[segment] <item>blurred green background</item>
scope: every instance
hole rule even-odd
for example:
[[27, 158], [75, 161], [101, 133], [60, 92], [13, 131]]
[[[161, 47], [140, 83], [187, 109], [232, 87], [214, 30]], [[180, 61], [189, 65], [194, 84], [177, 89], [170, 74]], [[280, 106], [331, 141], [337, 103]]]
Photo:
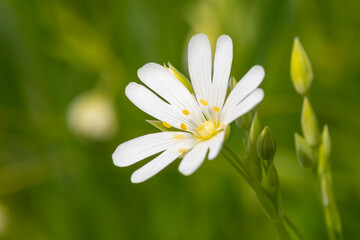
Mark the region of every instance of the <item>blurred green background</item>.
[[[144, 134], [158, 131], [143, 120], [151, 118], [139, 110], [125, 97], [124, 88], [131, 81], [139, 82], [135, 71], [147, 62], [169, 62], [187, 74], [187, 44], [192, 35], [201, 32], [207, 33], [213, 45], [220, 34], [227, 34], [232, 37], [234, 45], [233, 75], [240, 79], [253, 64], [261, 64], [267, 73], [262, 87], [265, 91], [265, 98], [258, 109], [262, 124], [270, 126], [277, 140], [278, 150], [275, 161], [279, 172], [285, 211], [309, 239], [327, 239], [322, 210], [312, 184], [312, 174], [298, 166], [294, 151], [294, 131], [300, 132], [300, 111], [303, 100], [296, 93], [290, 80], [289, 68], [292, 43], [295, 36], [299, 36], [313, 65], [314, 83], [311, 92], [311, 100], [321, 124], [328, 123], [333, 141], [333, 183], [342, 220], [345, 239], [360, 239], [360, 110], [360, 19], [359, 14], [360, 0], [312, 0], [299, 1], [291, 0], [256, 1], [214, 0], [183, 1], [145, 0], [68, 0], [64, 1], [28, 0], [0, 0], [0, 239], [103, 239], [265, 239], [278, 239], [273, 224], [263, 214], [252, 191], [222, 157], [210, 162], [206, 161], [195, 174], [185, 178], [177, 170], [179, 160], [151, 179], [141, 184], [131, 184], [130, 176], [143, 162], [127, 168], [118, 168], [113, 165], [111, 155], [118, 144]], [[242, 147], [242, 132], [234, 126], [229, 141], [230, 145], [240, 151]]]

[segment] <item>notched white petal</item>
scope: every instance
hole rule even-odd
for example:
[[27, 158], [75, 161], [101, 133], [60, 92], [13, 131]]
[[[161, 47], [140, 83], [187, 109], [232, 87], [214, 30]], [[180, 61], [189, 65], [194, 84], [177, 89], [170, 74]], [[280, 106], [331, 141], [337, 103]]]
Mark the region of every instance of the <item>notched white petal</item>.
[[211, 81], [212, 65], [211, 48], [210, 43], [208, 38], [205, 34], [201, 33], [192, 37], [189, 43], [188, 50], [188, 62], [189, 72], [191, 80], [196, 97], [198, 101], [201, 99], [209, 100], [211, 89]]
[[245, 114], [251, 110], [255, 107], [262, 101], [264, 97], [264, 93], [262, 89], [258, 88], [259, 89], [256, 89], [251, 93], [241, 102], [236, 106], [233, 108], [228, 110], [224, 116], [222, 122], [227, 125], [241, 116]]
[[226, 100], [224, 107], [224, 112], [225, 112], [229, 109], [233, 108], [238, 104], [248, 95], [252, 92], [260, 85], [264, 78], [265, 74], [263, 67], [259, 65], [256, 65], [251, 68], [237, 84], [233, 90], [231, 92]]
[[208, 141], [204, 141], [197, 144], [191, 151], [187, 153], [181, 162], [178, 169], [182, 174], [187, 175], [185, 176], [190, 175], [196, 171], [201, 165], [205, 159], [209, 147], [209, 143]]
[[212, 86], [212, 95], [213, 93], [211, 104], [213, 106], [219, 106], [222, 108], [225, 98], [226, 94], [230, 75], [233, 56], [233, 46], [232, 41], [230, 37], [226, 35], [223, 35], [218, 38], [216, 46], [214, 61], [214, 70]]
[[214, 137], [210, 140], [209, 152], [208, 157], [209, 160], [212, 160], [217, 157], [217, 156], [221, 150], [222, 146], [224, 142], [225, 134], [225, 130], [219, 133]]
[[114, 164], [117, 166], [122, 167], [129, 166], [146, 158], [163, 151], [167, 149], [173, 145], [178, 143], [181, 140], [174, 138], [174, 134], [180, 134], [185, 136], [185, 138], [192, 138], [191, 134], [182, 132], [160, 132], [158, 133], [154, 133], [142, 136], [128, 141], [119, 145], [115, 151], [112, 156]]
[[136, 183], [140, 183], [145, 181], [152, 177], [158, 173], [179, 157], [182, 154], [177, 151], [177, 150], [172, 148], [172, 149], [167, 150], [162, 153], [158, 156], [134, 172], [131, 177], [131, 182]]

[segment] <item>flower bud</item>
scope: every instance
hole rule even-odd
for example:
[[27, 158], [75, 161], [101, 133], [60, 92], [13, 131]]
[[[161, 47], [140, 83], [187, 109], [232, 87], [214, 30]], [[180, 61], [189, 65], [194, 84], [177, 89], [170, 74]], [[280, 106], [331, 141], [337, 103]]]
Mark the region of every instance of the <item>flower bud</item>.
[[310, 89], [313, 78], [313, 75], [310, 62], [307, 55], [300, 42], [297, 36], [294, 40], [294, 42], [291, 57], [291, 64], [290, 68], [291, 76], [292, 81], [295, 88], [298, 93], [304, 96], [308, 93], [309, 89]]
[[259, 136], [261, 132], [261, 126], [257, 113], [255, 113], [255, 115], [253, 118], [249, 133], [248, 142], [248, 146], [247, 146], [249, 154], [256, 154], [256, 144]]
[[312, 149], [311, 148], [307, 142], [306, 143], [305, 139], [296, 133], [295, 134], [295, 144], [296, 154], [299, 162], [302, 167], [307, 168], [311, 168], [313, 167], [315, 162]]
[[225, 139], [224, 137], [225, 141], [229, 138], [231, 132], [231, 128], [230, 125], [228, 125], [225, 130]]
[[322, 134], [322, 143], [320, 144], [319, 151], [319, 155], [318, 174], [320, 175], [324, 173], [329, 166], [329, 161], [331, 150], [331, 141], [327, 125], [325, 125]]
[[164, 67], [172, 73], [191, 93], [193, 93], [193, 89], [191, 84], [189, 80], [180, 72], [169, 62], [167, 63], [168, 67], [164, 62]]
[[235, 77], [233, 76], [231, 78], [230, 76], [229, 84], [229, 88], [231, 92], [235, 87], [237, 85], [237, 81]]
[[312, 108], [308, 99], [305, 96], [302, 109], [301, 121], [301, 125], [304, 137], [307, 142], [310, 146], [316, 146], [319, 142], [319, 133], [317, 119], [315, 113]]
[[322, 137], [321, 137], [323, 148], [324, 146], [325, 155], [326, 153], [327, 157], [329, 157], [331, 153], [331, 139], [329, 133], [328, 127], [329, 126], [325, 125], [323, 130], [322, 133]]
[[269, 163], [271, 163], [273, 160], [274, 156], [276, 152], [276, 144], [272, 133], [269, 127], [265, 126], [265, 127], [261, 133], [260, 134], [257, 141], [257, 151], [258, 155], [261, 159], [265, 160]]

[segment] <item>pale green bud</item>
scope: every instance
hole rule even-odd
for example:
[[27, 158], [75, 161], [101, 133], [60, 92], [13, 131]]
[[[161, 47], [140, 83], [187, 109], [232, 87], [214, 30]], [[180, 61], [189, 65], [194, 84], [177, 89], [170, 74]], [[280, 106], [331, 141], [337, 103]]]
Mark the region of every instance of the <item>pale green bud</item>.
[[271, 163], [273, 160], [274, 156], [276, 152], [276, 144], [272, 133], [269, 127], [265, 126], [265, 127], [261, 133], [260, 134], [257, 141], [257, 151], [258, 155], [261, 159], [265, 160], [269, 163]]
[[295, 134], [295, 144], [296, 154], [299, 162], [302, 167], [307, 168], [311, 168], [313, 167], [315, 162], [312, 149], [311, 148], [307, 142], [306, 143], [305, 139], [296, 133]]
[[193, 89], [190, 81], [180, 72], [169, 62], [168, 63], [167, 62], [168, 66], [164, 63], [164, 67], [172, 73], [191, 93], [193, 93]]
[[261, 125], [257, 113], [255, 113], [255, 115], [253, 118], [253, 120], [250, 128], [248, 140], [248, 144], [247, 148], [249, 153], [255, 155], [256, 153], [256, 145], [259, 134], [260, 136], [261, 130]]
[[322, 144], [324, 148], [325, 154], [326, 154], [328, 158], [329, 157], [331, 153], [331, 139], [329, 133], [328, 127], [329, 126], [325, 125], [323, 130], [322, 133]]
[[311, 84], [313, 80], [313, 75], [311, 65], [307, 55], [300, 42], [297, 36], [294, 40], [294, 42], [291, 57], [291, 64], [290, 68], [291, 76], [292, 81], [295, 88], [298, 93], [304, 96], [307, 94], [311, 86]]
[[314, 146], [318, 144], [319, 142], [319, 133], [317, 119], [315, 113], [312, 108], [308, 99], [305, 96], [302, 109], [301, 122], [302, 131], [305, 138], [307, 142], [310, 146]]
[[322, 142], [319, 148], [319, 158], [318, 171], [319, 175], [325, 172], [326, 169], [329, 165], [329, 160], [331, 152], [331, 141], [329, 133], [328, 127], [329, 126], [325, 125], [322, 134]]
[[230, 90], [233, 90], [237, 84], [237, 82], [236, 78], [232, 76], [231, 78], [230, 76], [229, 85]]

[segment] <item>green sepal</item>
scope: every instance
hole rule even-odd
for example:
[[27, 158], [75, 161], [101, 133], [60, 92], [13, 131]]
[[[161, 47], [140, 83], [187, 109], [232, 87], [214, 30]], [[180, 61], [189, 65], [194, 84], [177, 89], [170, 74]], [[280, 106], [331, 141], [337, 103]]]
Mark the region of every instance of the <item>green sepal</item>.
[[305, 96], [302, 109], [301, 120], [301, 125], [304, 137], [307, 142], [310, 146], [315, 146], [319, 144], [320, 139], [317, 119], [315, 113], [312, 108], [310, 104], [310, 101]]
[[167, 128], [162, 124], [162, 121], [156, 120], [144, 120], [149, 123], [158, 129], [162, 131], [176, 131], [179, 130], [173, 127]]
[[314, 154], [312, 149], [305, 139], [296, 133], [295, 134], [295, 146], [297, 158], [301, 166], [305, 168], [311, 168], [313, 167], [315, 163]]
[[255, 156], [257, 155], [256, 144], [259, 136], [261, 132], [261, 125], [257, 113], [255, 113], [255, 115], [253, 118], [249, 133], [248, 139], [247, 143], [248, 141], [247, 149], [250, 156]]

